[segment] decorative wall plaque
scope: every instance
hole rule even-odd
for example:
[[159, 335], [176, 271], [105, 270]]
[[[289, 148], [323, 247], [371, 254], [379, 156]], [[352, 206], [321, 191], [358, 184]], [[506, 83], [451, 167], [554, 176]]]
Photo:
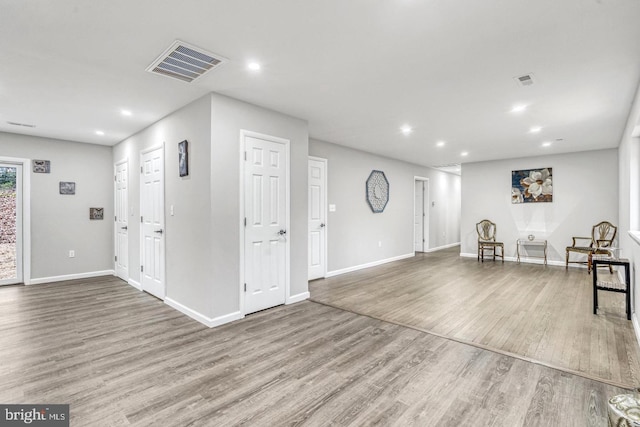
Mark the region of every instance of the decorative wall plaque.
[[389, 199], [389, 183], [383, 171], [373, 170], [366, 181], [366, 198], [369, 205], [374, 213], [380, 213], [384, 211]]

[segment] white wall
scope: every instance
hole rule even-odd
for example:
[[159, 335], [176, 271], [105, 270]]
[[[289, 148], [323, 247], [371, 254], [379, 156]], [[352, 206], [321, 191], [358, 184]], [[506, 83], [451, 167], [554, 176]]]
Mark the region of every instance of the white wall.
[[[429, 248], [435, 248], [459, 242], [460, 192], [460, 177], [455, 175], [313, 139], [309, 146], [309, 155], [328, 159], [328, 203], [336, 205], [336, 212], [328, 212], [328, 273], [337, 272], [398, 257], [413, 255], [414, 248], [414, 176], [429, 178], [430, 200], [436, 202], [430, 209]], [[383, 213], [373, 213], [366, 201], [365, 192], [366, 181], [372, 170], [382, 170], [389, 181], [390, 193], [389, 201]]]
[[[240, 317], [240, 133], [243, 129], [291, 140], [291, 228], [288, 233], [291, 244], [290, 293], [287, 297], [306, 296], [307, 288], [307, 251], [306, 236], [308, 131], [305, 121], [220, 95], [209, 94], [175, 112], [114, 147], [113, 162], [128, 158], [130, 162], [130, 183], [129, 204], [132, 209], [130, 225], [130, 274], [133, 281], [139, 281], [139, 220], [139, 180], [139, 154], [142, 149], [165, 143], [166, 285], [166, 298], [211, 324], [223, 323]], [[189, 177], [178, 177], [177, 143], [186, 139], [189, 143]], [[169, 216], [169, 206], [174, 204], [174, 216]]]
[[[640, 242], [631, 238], [629, 232], [634, 232], [638, 239], [640, 239], [640, 137], [632, 137], [634, 129], [640, 126], [640, 87], [636, 94], [635, 100], [630, 113], [629, 118], [621, 139], [619, 149], [619, 176], [620, 196], [619, 201], [620, 245], [623, 257], [629, 258], [633, 269], [632, 273], [633, 289], [633, 307], [637, 308], [640, 303], [640, 296], [638, 290], [640, 282], [640, 270], [637, 265], [640, 260]], [[633, 317], [636, 334], [640, 336], [638, 321], [635, 312]]]
[[[68, 275], [88, 275], [113, 271], [113, 176], [110, 147], [22, 135], [0, 132], [0, 157], [11, 157], [46, 160], [51, 160], [51, 174], [31, 173], [31, 164], [26, 164], [24, 173], [30, 174], [31, 182], [31, 280], [37, 282], [56, 280]], [[76, 183], [76, 195], [59, 195], [59, 181], [71, 181]], [[89, 220], [89, 207], [105, 207], [104, 220]], [[68, 258], [69, 250], [75, 250], [75, 258]]]
[[[589, 236], [593, 225], [603, 220], [607, 220], [617, 225], [618, 219], [618, 162], [616, 149], [603, 150], [463, 164], [462, 170], [462, 184], [461, 255], [477, 255], [477, 242], [476, 223], [485, 218], [497, 223], [497, 240], [504, 242], [506, 257], [516, 257], [516, 240], [531, 234], [548, 240], [548, 259], [564, 266], [566, 246], [571, 245], [571, 236]], [[511, 204], [511, 172], [515, 170], [545, 168], [551, 166], [553, 173], [553, 203]]]

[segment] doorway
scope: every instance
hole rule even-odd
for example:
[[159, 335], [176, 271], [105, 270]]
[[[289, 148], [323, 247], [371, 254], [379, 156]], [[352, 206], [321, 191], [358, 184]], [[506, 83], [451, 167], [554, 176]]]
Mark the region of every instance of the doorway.
[[115, 181], [114, 179], [115, 193], [115, 255], [114, 259], [115, 265], [115, 272], [117, 276], [126, 281], [129, 281], [128, 262], [128, 168], [128, 159], [118, 163], [114, 166], [115, 172]]
[[429, 247], [429, 182], [428, 178], [415, 177], [414, 186], [414, 252], [426, 252]]
[[165, 229], [164, 206], [164, 151], [162, 147], [141, 153], [140, 207], [141, 213], [141, 286], [143, 290], [163, 300], [165, 296]]
[[22, 164], [0, 163], [0, 285], [18, 284], [23, 282], [23, 186], [22, 182], [23, 170]]
[[242, 232], [242, 269], [241, 298], [243, 302], [244, 315], [285, 303], [289, 285], [289, 215], [290, 209], [289, 160], [289, 141], [284, 139], [241, 130], [242, 164]]
[[325, 277], [327, 265], [327, 210], [327, 159], [319, 158], [310, 156], [308, 162], [308, 275], [308, 280], [312, 280]]

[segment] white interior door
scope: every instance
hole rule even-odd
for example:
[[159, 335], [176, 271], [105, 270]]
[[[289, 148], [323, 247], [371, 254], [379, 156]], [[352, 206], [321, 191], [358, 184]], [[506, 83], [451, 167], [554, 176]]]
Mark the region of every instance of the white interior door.
[[128, 264], [128, 160], [115, 165], [115, 271], [117, 276], [126, 281], [129, 279]]
[[311, 280], [325, 277], [326, 273], [326, 237], [327, 232], [326, 221], [326, 205], [327, 195], [326, 191], [327, 181], [326, 173], [327, 171], [327, 159], [310, 158], [308, 166], [308, 227], [309, 231], [308, 242], [308, 279]]
[[424, 252], [424, 182], [420, 180], [415, 180], [415, 189], [414, 194], [415, 198], [414, 203], [414, 250], [417, 252]]
[[285, 303], [288, 275], [288, 202], [289, 198], [288, 171], [288, 141], [247, 133], [243, 133], [245, 156], [243, 177], [244, 183], [244, 219], [245, 223], [244, 242], [244, 312], [247, 314]]
[[22, 221], [23, 197], [22, 174], [23, 168], [21, 164], [0, 163], [0, 285], [23, 283], [23, 226]]
[[163, 147], [141, 154], [141, 187], [140, 191], [141, 221], [141, 285], [143, 290], [161, 299], [165, 298], [165, 271], [164, 244], [165, 240], [164, 207], [164, 162]]

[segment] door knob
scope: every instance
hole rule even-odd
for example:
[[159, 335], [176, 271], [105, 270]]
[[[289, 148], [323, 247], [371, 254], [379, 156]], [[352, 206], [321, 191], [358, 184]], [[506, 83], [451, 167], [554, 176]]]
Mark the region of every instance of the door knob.
[[325, 225], [326, 224], [322, 223], [320, 225], [321, 228], [325, 227]]
[[286, 235], [286, 230], [283, 229], [279, 231], [278, 234], [282, 236], [285, 235]]
[[154, 230], [154, 233], [158, 233], [161, 234], [163, 233], [163, 230], [161, 229], [159, 230]]
[[126, 226], [124, 226], [120, 228], [123, 230], [128, 230], [128, 227]]

